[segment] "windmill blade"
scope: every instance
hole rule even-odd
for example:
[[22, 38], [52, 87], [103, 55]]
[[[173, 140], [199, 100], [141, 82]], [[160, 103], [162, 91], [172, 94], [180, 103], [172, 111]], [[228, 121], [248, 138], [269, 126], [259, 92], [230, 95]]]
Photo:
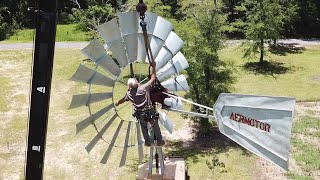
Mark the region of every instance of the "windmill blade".
[[159, 111], [159, 116], [160, 124], [161, 124], [167, 129], [170, 134], [174, 133], [173, 132], [173, 124], [172, 122], [168, 117], [166, 113]]
[[181, 99], [172, 97], [168, 97], [170, 98], [165, 98], [164, 100], [164, 104], [171, 107], [170, 108], [170, 109], [181, 110], [182, 112], [183, 108], [183, 107]]
[[129, 143], [129, 138], [131, 125], [132, 121], [131, 121], [128, 123], [127, 130], [125, 139], [123, 151], [119, 167], [121, 167], [125, 165], [127, 155], [127, 151], [129, 146], [128, 141]]
[[77, 134], [83, 130], [99, 118], [106, 113], [115, 106], [112, 104], [111, 104], [106, 107], [102, 109], [94, 114], [93, 114], [87, 118], [76, 124], [76, 132]]
[[188, 91], [189, 89], [189, 87], [186, 79], [184, 75], [180, 75], [172, 79], [167, 80], [163, 82], [161, 82], [161, 84], [162, 86], [170, 91]]
[[288, 163], [293, 116], [295, 102], [295, 98], [285, 97], [274, 97], [249, 95], [233, 94], [228, 94], [222, 93], [218, 98], [215, 105], [215, 116], [218, 123], [220, 132], [239, 144], [250, 151], [267, 160], [274, 163], [284, 169], [288, 171]]
[[116, 18], [113, 18], [113, 19], [109, 21], [98, 26], [97, 29], [99, 34], [103, 39], [108, 46], [117, 41], [122, 41], [121, 33], [119, 27], [118, 23]]
[[82, 83], [101, 85], [111, 87], [114, 85], [115, 81], [116, 80], [110, 79], [110, 78], [87, 67], [81, 64], [80, 64], [77, 70], [74, 75], [70, 78], [70, 80], [78, 82], [84, 82]]
[[106, 43], [107, 45], [107, 49], [108, 49], [112, 52], [112, 56], [117, 59], [121, 67], [125, 67], [128, 63], [128, 61], [126, 53], [124, 46], [123, 41], [117, 20], [115, 18], [105, 23], [98, 26], [97, 28], [100, 35]]
[[107, 52], [101, 44], [98, 39], [93, 39], [86, 47], [81, 50], [81, 52], [95, 63], [100, 66], [105, 70], [109, 72], [115, 76], [117, 76], [122, 72], [114, 61], [107, 53]]
[[85, 94], [81, 94], [73, 95], [71, 104], [70, 105], [68, 109], [72, 109], [77, 108], [83, 106], [88, 106], [90, 104], [108, 99], [112, 97], [112, 93], [110, 92], [108, 93], [103, 93]]
[[81, 50], [81, 51], [84, 55], [90, 59], [95, 62], [106, 54], [108, 54], [107, 53], [104, 48], [103, 45], [101, 45], [98, 39], [93, 39], [86, 47]]
[[119, 133], [124, 121], [122, 119], [120, 123], [119, 122], [118, 128], [117, 128], [115, 133], [112, 139], [106, 152], [100, 162], [100, 163], [105, 164], [107, 163], [109, 157], [113, 147], [117, 138]]
[[120, 68], [118, 66], [112, 58], [107, 53], [106, 55], [102, 57], [102, 58], [97, 61], [97, 64], [103, 68], [105, 70], [109, 72], [115, 76], [118, 76], [121, 72]]
[[143, 148], [142, 146], [143, 142], [141, 136], [141, 134], [140, 125], [138, 121], [134, 124], [136, 124], [136, 130], [137, 134], [138, 146], [139, 162], [139, 164], [142, 163], [143, 157]]
[[146, 53], [142, 31], [141, 27], [139, 25], [139, 16], [137, 12], [125, 12], [123, 13], [118, 13], [120, 27], [123, 37], [129, 62], [133, 62], [137, 60], [144, 60], [146, 57]]
[[[159, 16], [158, 15], [157, 20], [152, 35], [162, 40], [162, 41], [166, 41], [166, 40], [168, 37], [173, 28], [173, 27], [172, 23], [171, 23], [163, 18]], [[148, 21], [148, 25], [149, 24], [152, 22]], [[149, 26], [148, 27], [149, 29]], [[148, 32], [149, 34], [149, 31]]]
[[[156, 18], [151, 18], [149, 19], [150, 16], [148, 12], [146, 16], [146, 21], [148, 24], [148, 34], [151, 34], [150, 38], [149, 36], [150, 41], [150, 45], [153, 56], [153, 57], [157, 57], [158, 54], [161, 49], [165, 43], [170, 33], [172, 32], [173, 26], [170, 22], [166, 20], [159, 16], [158, 16], [156, 21], [153, 20]], [[154, 29], [150, 28], [149, 24], [155, 22], [156, 22]]]
[[168, 37], [165, 42], [165, 46], [162, 47], [160, 51], [157, 55], [155, 61], [157, 63], [156, 68], [158, 70], [166, 64], [173, 56], [177, 54], [184, 44], [182, 40], [177, 34], [172, 31], [171, 31]]
[[101, 138], [103, 135], [114, 121], [117, 116], [117, 114], [114, 114], [113, 116], [98, 133], [85, 148], [86, 149], [89, 154], [93, 148]]
[[187, 68], [189, 65], [186, 59], [182, 53], [180, 52], [173, 57], [172, 62], [168, 62], [157, 74], [157, 78], [161, 81], [167, 77], [168, 77], [174, 74], [178, 73], [183, 70]]

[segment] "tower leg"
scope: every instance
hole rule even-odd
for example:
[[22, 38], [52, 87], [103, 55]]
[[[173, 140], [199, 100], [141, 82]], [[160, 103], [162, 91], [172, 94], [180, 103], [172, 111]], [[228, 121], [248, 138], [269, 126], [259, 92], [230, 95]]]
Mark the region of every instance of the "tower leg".
[[[154, 150], [155, 147], [155, 153], [156, 162], [155, 162], [157, 170], [157, 174], [163, 175], [164, 173], [165, 166], [164, 165], [164, 160], [162, 152], [162, 147], [154, 146], [154, 142], [155, 144], [157, 143], [154, 137], [154, 130], [152, 126], [150, 134], [152, 145], [150, 148], [149, 160], [148, 165], [148, 174], [150, 175], [152, 174], [153, 164], [153, 160], [154, 154], [153, 156]], [[160, 172], [159, 169], [159, 165], [160, 167]]]

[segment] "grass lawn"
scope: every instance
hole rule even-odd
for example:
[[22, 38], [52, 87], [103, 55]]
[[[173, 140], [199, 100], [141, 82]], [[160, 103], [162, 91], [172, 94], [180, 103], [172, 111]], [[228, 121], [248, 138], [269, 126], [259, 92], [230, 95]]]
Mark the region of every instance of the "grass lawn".
[[[92, 38], [88, 36], [88, 34], [78, 29], [77, 24], [59, 25], [60, 24], [57, 25], [56, 40], [57, 42], [62, 41], [87, 41]], [[19, 30], [18, 32], [11, 36], [6, 40], [4, 42], [12, 43], [21, 42], [32, 42], [33, 38], [35, 35], [35, 30], [33, 29], [26, 29], [24, 30]]]
[[[103, 136], [105, 141], [99, 140], [89, 154], [85, 148], [97, 134], [95, 128], [91, 125], [83, 131], [76, 135], [76, 124], [89, 116], [87, 107], [67, 110], [73, 94], [87, 93], [87, 85], [73, 82], [68, 80], [76, 70], [79, 64], [85, 59], [78, 49], [56, 49], [55, 55], [50, 107], [44, 175], [44, 179], [134, 179], [137, 168], [137, 147], [128, 148], [127, 166], [119, 168], [123, 148], [113, 148], [106, 164], [99, 163], [108, 149], [114, 133], [121, 123], [120, 119], [116, 119]], [[28, 100], [31, 57], [32, 50], [16, 51], [0, 51], [0, 90], [7, 95], [0, 95], [0, 133], [0, 166], [1, 170], [0, 179], [23, 179], [24, 155], [26, 137], [26, 126], [28, 118]], [[234, 92], [241, 93], [286, 96], [296, 97], [300, 101], [313, 100], [317, 102], [320, 98], [316, 92], [320, 92], [320, 83], [317, 79], [320, 74], [315, 67], [319, 67], [320, 46], [310, 46], [298, 53], [281, 56], [270, 55], [268, 59], [276, 70], [271, 70], [260, 74], [251, 66], [244, 67], [248, 61], [241, 59], [242, 52], [239, 48], [232, 46], [221, 51], [221, 59], [234, 63], [234, 71], [238, 81], [234, 85]], [[201, 144], [195, 139], [182, 140], [176, 138], [186, 125], [188, 120], [184, 119], [178, 114], [173, 113], [168, 115], [173, 121], [175, 134], [169, 136], [168, 144], [165, 148], [165, 153], [185, 157], [187, 162], [191, 179], [250, 179], [254, 179], [256, 156], [249, 153], [219, 133], [215, 135], [210, 144]], [[319, 162], [313, 158], [320, 154], [311, 145], [295, 136], [292, 143], [295, 150], [293, 157], [299, 165], [304, 167], [303, 174], [291, 173], [288, 177], [308, 177], [308, 172], [319, 168]], [[311, 116], [302, 116], [295, 126], [294, 134], [305, 132], [306, 136], [319, 137], [318, 131], [308, 131], [304, 130], [318, 125], [319, 119]], [[119, 131], [119, 137], [114, 144], [121, 147], [125, 138], [128, 122], [124, 122]], [[205, 161], [210, 162], [216, 158], [225, 164], [225, 168], [217, 167], [211, 171]], [[110, 99], [93, 105], [93, 113], [111, 103]], [[109, 119], [105, 116], [97, 122], [97, 127], [100, 131]], [[119, 85], [119, 89], [115, 91], [114, 99], [118, 99], [125, 90], [125, 86]], [[111, 88], [92, 87], [92, 92], [109, 92]], [[134, 126], [131, 126], [130, 143], [134, 144]], [[130, 116], [131, 108], [126, 108], [123, 116]], [[309, 152], [308, 156], [301, 155], [302, 151]], [[193, 147], [188, 147], [183, 144], [188, 142]], [[143, 148], [144, 154], [149, 152]]]
[[294, 97], [299, 101], [320, 101], [320, 73], [318, 67], [320, 67], [320, 46], [309, 46], [305, 49], [294, 53], [289, 53], [285, 56], [275, 55], [269, 53], [269, 57], [264, 58], [269, 62], [268, 66], [269, 70], [261, 70], [251, 66], [250, 62], [256, 62], [259, 60], [248, 60], [241, 58], [243, 54], [242, 49], [236, 46], [234, 46], [221, 50], [221, 54], [220, 59], [233, 62], [235, 67], [234, 72], [237, 78], [237, 82], [235, 83], [233, 92], [238, 93], [262, 95], [281, 96], [290, 96]]

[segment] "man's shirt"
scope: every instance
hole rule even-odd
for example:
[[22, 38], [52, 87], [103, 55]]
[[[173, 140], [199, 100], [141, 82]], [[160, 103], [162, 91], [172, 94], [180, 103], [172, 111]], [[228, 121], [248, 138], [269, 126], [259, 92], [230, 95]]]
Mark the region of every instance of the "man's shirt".
[[147, 84], [143, 84], [145, 85], [141, 85], [136, 88], [131, 88], [126, 94], [124, 98], [126, 100], [130, 100], [137, 109], [141, 109], [145, 107], [146, 106], [152, 105], [150, 98], [150, 86]]

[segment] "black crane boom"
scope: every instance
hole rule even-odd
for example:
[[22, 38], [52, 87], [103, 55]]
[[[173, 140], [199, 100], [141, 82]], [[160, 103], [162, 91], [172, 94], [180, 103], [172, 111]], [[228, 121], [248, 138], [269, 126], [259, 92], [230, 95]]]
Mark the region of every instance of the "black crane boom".
[[35, 45], [33, 69], [32, 80], [31, 99], [29, 123], [28, 136], [28, 145], [27, 152], [26, 171], [25, 178], [28, 180], [39, 180], [43, 178], [44, 159], [45, 155], [46, 139], [48, 119], [52, 76], [55, 43], [56, 31], [56, 22], [57, 0], [39, 0], [39, 7], [36, 11], [37, 15], [36, 24], [36, 32]]

